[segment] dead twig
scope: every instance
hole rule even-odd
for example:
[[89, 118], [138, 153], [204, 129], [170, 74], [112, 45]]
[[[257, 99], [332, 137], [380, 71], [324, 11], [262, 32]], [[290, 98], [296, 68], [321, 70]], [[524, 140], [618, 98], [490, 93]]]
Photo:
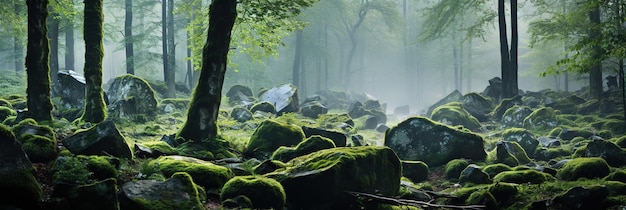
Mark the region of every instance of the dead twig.
[[399, 199], [365, 193], [346, 191], [348, 194], [355, 196], [360, 196], [374, 200], [382, 203], [394, 205], [400, 205], [420, 207], [427, 208], [441, 208], [448, 209], [477, 210], [481, 210], [487, 207], [483, 205], [469, 205], [463, 206], [455, 205], [435, 204], [427, 202], [413, 200], [403, 199]]

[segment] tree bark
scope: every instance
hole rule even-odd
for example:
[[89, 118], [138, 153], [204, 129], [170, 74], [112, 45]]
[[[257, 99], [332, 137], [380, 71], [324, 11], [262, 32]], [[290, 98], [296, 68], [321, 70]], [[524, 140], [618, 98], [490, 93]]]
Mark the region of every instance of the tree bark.
[[203, 58], [202, 66], [198, 83], [192, 95], [192, 100], [187, 115], [187, 120], [179, 132], [177, 136], [186, 140], [198, 141], [205, 140], [211, 140], [215, 138], [218, 132], [217, 121], [221, 99], [221, 94], [225, 77], [227, 64], [227, 59], [231, 38], [231, 31], [237, 15], [236, 8], [237, 1], [233, 0], [212, 0], [209, 10], [209, 23], [207, 39], [203, 49]]
[[512, 85], [511, 83], [510, 66], [510, 58], [508, 41], [506, 28], [505, 9], [504, 0], [498, 0], [498, 20], [499, 32], [500, 48], [501, 66], [502, 88], [502, 93], [501, 98], [508, 98], [514, 96], [509, 91]]
[[517, 0], [510, 0], [511, 14], [511, 43], [510, 56], [509, 60], [510, 64], [509, 75], [511, 84], [508, 91], [511, 97], [518, 95], [519, 91], [518, 90], [518, 41], [518, 29], [517, 6]]
[[107, 108], [105, 103], [102, 85], [102, 62], [104, 54], [103, 43], [103, 10], [102, 0], [85, 0], [84, 13], [84, 29], [85, 51], [85, 56], [84, 73], [86, 81], [85, 90], [85, 109], [81, 118], [84, 122], [98, 123], [104, 120], [107, 115]]
[[[168, 68], [169, 66], [168, 57], [169, 59], [168, 53], [167, 46], [168, 48], [167, 39], [167, 1], [165, 0], [161, 0], [162, 9], [161, 18], [161, 27], [162, 31], [161, 35], [162, 35], [161, 39], [162, 43], [162, 50], [163, 72], [163, 78], [166, 85], [169, 80]], [[169, 89], [167, 93], [168, 97], [169, 95]]]
[[167, 7], [168, 7], [167, 12], [167, 44], [168, 44], [167, 49], [168, 53], [167, 54], [168, 58], [167, 59], [168, 64], [167, 73], [167, 80], [165, 81], [168, 88], [168, 93], [166, 97], [171, 98], [176, 98], [176, 90], [175, 75], [176, 71], [175, 60], [175, 41], [174, 18], [173, 10], [174, 6], [174, 0], [168, 0]]
[[50, 75], [51, 83], [53, 84], [57, 83], [57, 76], [59, 69], [59, 57], [58, 53], [59, 49], [59, 29], [60, 21], [58, 17], [58, 13], [52, 11], [52, 7], [47, 7], [53, 12], [47, 17], [48, 29], [47, 34], [49, 41], [49, 61]]
[[295, 49], [293, 65], [292, 70], [292, 82], [294, 86], [299, 87], [300, 85], [300, 67], [302, 58], [302, 38], [303, 34], [302, 30], [298, 30], [296, 33], [296, 38]]
[[68, 20], [66, 27], [65, 34], [65, 44], [66, 48], [65, 53], [65, 69], [70, 70], [75, 70], [75, 52], [74, 48], [75, 44], [74, 39], [74, 25], [72, 20]]
[[[602, 94], [603, 90], [602, 85], [602, 70], [600, 61], [598, 60], [602, 53], [602, 49], [599, 45], [595, 44], [591, 50], [592, 62], [594, 62], [589, 71], [589, 77], [590, 95], [592, 99], [602, 100]], [[595, 40], [600, 34], [600, 29], [597, 27], [600, 23], [600, 11], [599, 6], [596, 5], [589, 13], [590, 22], [592, 23], [592, 27], [590, 31], [590, 36], [591, 40]]]
[[126, 58], [126, 73], [135, 75], [134, 60], [134, 50], [133, 41], [134, 41], [132, 28], [133, 22], [133, 4], [132, 0], [125, 0], [125, 29], [124, 38]]
[[28, 115], [37, 121], [43, 121], [52, 120], [52, 103], [50, 97], [50, 82], [48, 61], [49, 57], [49, 43], [47, 37], [47, 28], [46, 21], [48, 14], [48, 0], [27, 0], [28, 14], [28, 37], [26, 61], [27, 79], [27, 101]]

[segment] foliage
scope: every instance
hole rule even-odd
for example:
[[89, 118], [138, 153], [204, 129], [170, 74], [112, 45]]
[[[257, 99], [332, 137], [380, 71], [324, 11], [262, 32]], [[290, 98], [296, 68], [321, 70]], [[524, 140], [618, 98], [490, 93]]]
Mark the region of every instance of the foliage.
[[426, 17], [424, 20], [425, 28], [419, 38], [421, 42], [437, 39], [458, 31], [466, 31], [463, 40], [468, 40], [474, 38], [480, 38], [485, 39], [486, 29], [498, 15], [489, 6], [487, 1], [468, 1], [446, 0], [436, 2], [433, 6], [422, 9]]

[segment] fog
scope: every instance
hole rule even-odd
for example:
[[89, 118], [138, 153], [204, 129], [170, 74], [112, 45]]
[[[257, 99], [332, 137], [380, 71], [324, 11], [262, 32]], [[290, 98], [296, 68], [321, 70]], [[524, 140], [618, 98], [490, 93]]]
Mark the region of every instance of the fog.
[[[463, 93], [483, 91], [491, 78], [500, 77], [500, 64], [497, 19], [493, 19], [485, 29], [483, 37], [467, 39], [462, 44], [448, 37], [422, 42], [418, 37], [424, 30], [426, 1], [396, 1], [389, 11], [369, 11], [351, 40], [350, 29], [357, 23], [359, 2], [345, 1], [340, 7], [331, 1], [320, 1], [310, 8], [304, 9], [297, 19], [307, 24], [302, 30], [302, 56], [300, 66], [299, 94], [302, 100], [318, 91], [327, 89], [369, 94], [387, 105], [387, 112], [392, 112], [395, 107], [409, 105], [412, 113], [419, 113], [455, 89], [455, 59], [453, 47], [458, 47], [459, 91]], [[224, 87], [224, 91], [236, 84], [248, 85], [254, 90], [286, 83], [294, 83], [292, 75], [296, 50], [296, 31], [282, 38], [282, 46], [276, 48], [277, 55], [263, 56], [247, 55], [243, 49], [233, 48], [230, 58], [230, 65]], [[559, 59], [558, 52], [551, 58], [538, 54], [535, 49], [529, 47], [528, 25], [533, 9], [531, 4], [527, 3], [519, 11], [519, 88], [525, 91], [536, 91], [549, 88], [563, 90], [563, 75], [540, 77], [539, 73]], [[133, 29], [144, 37], [141, 43], [135, 43], [136, 54], [147, 57], [137, 68], [136, 74], [149, 80], [163, 80], [163, 66], [159, 56], [162, 51], [160, 42], [160, 5], [156, 3], [143, 8], [140, 15], [135, 15]], [[125, 73], [125, 54], [123, 44], [124, 10], [120, 3], [105, 1], [105, 54], [103, 64], [103, 74], [105, 83], [112, 78]], [[187, 42], [186, 23], [184, 15], [176, 14], [176, 81], [185, 84], [187, 68]], [[75, 27], [75, 71], [82, 73], [84, 61], [84, 46], [81, 26]], [[13, 52], [8, 39], [3, 39], [0, 55], [0, 64], [3, 71], [15, 69], [11, 56]], [[579, 90], [586, 83], [570, 75], [569, 91]], [[64, 54], [64, 38], [60, 38], [60, 70], [65, 69]], [[242, 44], [237, 35], [241, 30], [235, 26], [232, 42]], [[350, 52], [354, 43], [354, 53], [350, 59]], [[390, 15], [397, 19], [390, 20]], [[83, 24], [77, 20], [77, 25]]]

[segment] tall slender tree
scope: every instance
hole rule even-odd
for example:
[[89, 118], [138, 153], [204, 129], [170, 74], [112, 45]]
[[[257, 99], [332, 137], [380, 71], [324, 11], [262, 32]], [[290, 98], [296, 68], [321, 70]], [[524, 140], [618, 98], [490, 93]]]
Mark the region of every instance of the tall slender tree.
[[300, 86], [300, 74], [304, 72], [301, 72], [302, 54], [303, 31], [299, 29], [296, 33], [296, 38], [295, 49], [293, 65], [292, 70], [292, 84], [298, 87]]
[[133, 25], [133, 0], [125, 0], [125, 17], [124, 34], [124, 38], [126, 58], [126, 73], [131, 74], [135, 74], [134, 57], [133, 33], [132, 27]]
[[50, 82], [48, 61], [49, 57], [49, 43], [47, 37], [47, 28], [46, 21], [48, 14], [48, 0], [27, 0], [28, 20], [28, 37], [26, 61], [27, 79], [27, 105], [29, 116], [38, 121], [52, 120], [52, 103], [50, 97]]
[[[13, 37], [14, 57], [15, 72], [20, 72], [24, 70], [23, 55], [23, 40], [19, 38], [21, 37], [17, 35]], [[23, 5], [17, 2], [20, 2], [15, 0], [14, 5], [14, 9], [13, 7], [16, 16], [19, 17], [23, 12]]]
[[104, 54], [103, 43], [103, 24], [104, 16], [102, 11], [103, 7], [102, 0], [85, 0], [84, 13], [84, 28], [85, 52], [85, 56], [84, 73], [86, 81], [85, 90], [85, 109], [81, 118], [85, 122], [99, 123], [105, 119], [107, 115], [107, 108], [105, 103], [102, 85], [102, 62]]
[[47, 17], [48, 31], [47, 36], [49, 40], [49, 51], [50, 49], [49, 57], [50, 77], [53, 84], [57, 82], [57, 74], [59, 70], [59, 39], [60, 15], [54, 9], [51, 5], [48, 7], [50, 15]]
[[165, 81], [168, 89], [166, 97], [171, 98], [175, 98], [176, 96], [175, 76], [176, 72], [175, 59], [175, 40], [174, 17], [174, 0], [168, 0], [167, 7], [167, 16], [166, 14], [167, 19], [166, 23], [167, 27], [167, 63], [167, 68], [166, 72], [167, 76]]
[[[602, 94], [603, 90], [602, 85], [602, 69], [601, 62], [599, 61], [602, 56], [602, 50], [601, 46], [596, 42], [591, 48], [591, 59], [595, 60], [589, 70], [589, 86], [590, 96], [595, 99], [600, 100], [602, 99]], [[595, 4], [589, 12], [589, 18], [591, 25], [589, 32], [589, 38], [593, 40], [597, 39], [601, 34], [601, 30], [600, 25], [601, 21], [600, 16], [600, 9], [598, 4]]]
[[65, 32], [65, 58], [64, 56], [65, 64], [65, 69], [70, 70], [75, 70], [75, 52], [74, 31], [74, 24], [73, 20], [68, 20], [66, 25]]

